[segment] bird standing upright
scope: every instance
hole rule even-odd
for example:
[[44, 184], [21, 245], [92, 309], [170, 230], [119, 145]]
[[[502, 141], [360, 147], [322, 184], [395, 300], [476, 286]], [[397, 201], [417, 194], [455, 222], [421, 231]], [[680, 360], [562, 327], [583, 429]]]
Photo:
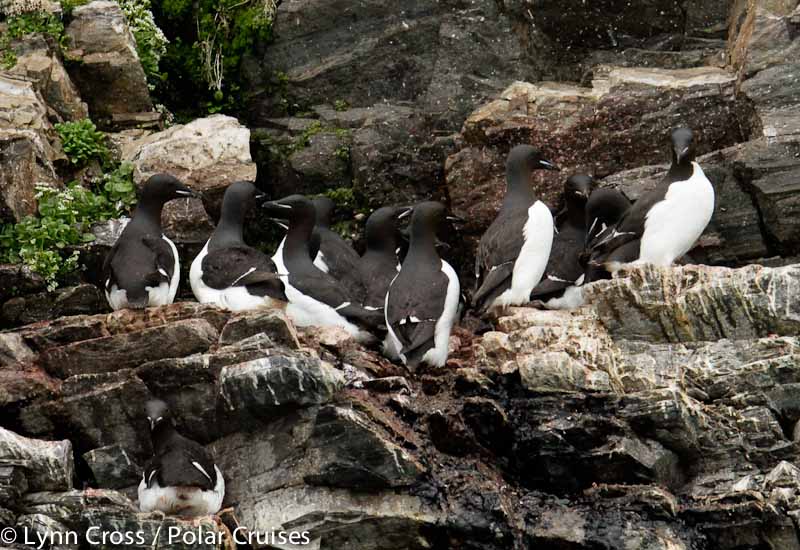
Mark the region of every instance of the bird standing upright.
[[529, 301], [531, 292], [541, 279], [549, 259], [553, 236], [553, 220], [551, 212], [542, 202], [537, 200], [529, 182], [531, 172], [537, 169], [558, 170], [554, 164], [543, 159], [539, 150], [527, 145], [518, 145], [510, 151], [506, 165], [507, 190], [500, 210], [496, 218], [481, 238], [477, 253], [475, 274], [478, 287], [471, 301], [479, 312], [483, 313], [493, 308], [522, 304]]
[[240, 311], [268, 307], [284, 308], [287, 300], [282, 283], [272, 260], [262, 252], [247, 245], [243, 238], [244, 217], [263, 196], [251, 182], [242, 181], [233, 183], [226, 189], [223, 199], [221, 217], [219, 223], [202, 250], [194, 260], [190, 270], [190, 281], [193, 292], [200, 303], [211, 303], [232, 311]]
[[366, 249], [359, 262], [359, 273], [365, 293], [363, 304], [366, 308], [383, 309], [385, 305], [385, 298], [391, 281], [396, 277], [400, 267], [398, 262], [397, 249], [398, 220], [403, 218], [411, 213], [412, 209], [408, 207], [382, 207], [372, 213], [367, 220], [365, 229]]
[[460, 293], [459, 279], [452, 267], [440, 257], [436, 249], [437, 234], [445, 220], [445, 208], [440, 202], [424, 202], [414, 206], [411, 223], [411, 239], [409, 249], [399, 272], [390, 285], [386, 297], [385, 312], [388, 334], [384, 345], [385, 351], [390, 357], [399, 357], [403, 363], [413, 368], [424, 362], [433, 366], [444, 366], [449, 352], [449, 337], [457, 316]]
[[177, 249], [172, 241], [163, 234], [161, 226], [161, 214], [165, 203], [174, 199], [197, 196], [191, 189], [172, 176], [165, 174], [158, 174], [149, 178], [142, 189], [140, 199], [130, 221], [106, 257], [103, 266], [103, 277], [105, 294], [112, 309], [117, 310], [125, 308], [143, 308], [171, 304], [177, 294], [180, 272], [180, 263]]
[[628, 263], [649, 263], [659, 266], [669, 266], [678, 258], [688, 252], [700, 236], [713, 215], [715, 196], [713, 186], [695, 160], [692, 131], [687, 128], [678, 128], [672, 132], [671, 139], [672, 162], [669, 170], [657, 187], [639, 198], [625, 213], [617, 224], [591, 243], [590, 264], [613, 272]]

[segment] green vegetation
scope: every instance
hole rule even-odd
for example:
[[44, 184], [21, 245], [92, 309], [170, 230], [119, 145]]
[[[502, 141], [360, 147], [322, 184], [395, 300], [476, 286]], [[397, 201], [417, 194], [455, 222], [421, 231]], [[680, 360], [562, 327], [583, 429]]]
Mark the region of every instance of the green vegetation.
[[[232, 112], [241, 106], [241, 65], [243, 56], [272, 39], [272, 23], [276, 6], [274, 0], [164, 0], [153, 7], [157, 21], [170, 41], [161, 62], [162, 80], [155, 92], [159, 99], [184, 118], [221, 111]], [[187, 104], [186, 98], [193, 98], [192, 103]]]
[[350, 106], [348, 102], [344, 100], [338, 99], [339, 100], [335, 100], [333, 106], [334, 110], [339, 111], [344, 111], [348, 110]]
[[66, 43], [63, 24], [59, 18], [53, 14], [42, 12], [30, 12], [12, 16], [7, 19], [8, 31], [0, 35], [0, 68], [5, 69], [13, 68], [17, 61], [16, 55], [11, 48], [12, 41], [34, 33], [41, 33], [53, 37], [63, 49]]
[[67, 252], [69, 247], [94, 240], [90, 228], [93, 223], [117, 217], [127, 210], [134, 196], [132, 180], [129, 188], [121, 184], [127, 172], [123, 172], [105, 182], [102, 189], [96, 192], [85, 188], [74, 182], [62, 190], [42, 186], [37, 188], [38, 216], [28, 216], [16, 224], [7, 224], [0, 232], [0, 261], [25, 264], [44, 278], [50, 291], [56, 289], [60, 279], [74, 271], [78, 266], [78, 251]]
[[54, 125], [61, 140], [63, 149], [72, 164], [78, 167], [84, 166], [91, 160], [96, 159], [104, 165], [108, 162], [110, 153], [106, 145], [106, 138], [104, 134], [96, 129], [95, 125], [89, 118], [78, 121], [61, 123]]
[[160, 28], [156, 25], [151, 8], [150, 0], [118, 0], [120, 6], [127, 19], [129, 26], [136, 41], [137, 52], [151, 89], [155, 89], [156, 85], [161, 82], [164, 77], [159, 69], [160, 60], [166, 54], [168, 41]]

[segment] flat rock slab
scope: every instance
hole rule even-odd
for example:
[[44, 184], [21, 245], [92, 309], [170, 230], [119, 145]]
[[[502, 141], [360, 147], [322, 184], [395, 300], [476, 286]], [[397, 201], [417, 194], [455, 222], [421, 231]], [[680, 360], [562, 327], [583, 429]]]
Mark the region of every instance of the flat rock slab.
[[188, 319], [152, 328], [77, 342], [45, 351], [40, 357], [40, 364], [52, 375], [63, 379], [78, 374], [101, 373], [137, 366], [144, 362], [171, 357], [180, 357], [205, 351], [218, 340], [218, 331], [206, 321], [201, 319]]
[[21, 468], [26, 478], [28, 490], [32, 492], [37, 491], [67, 490], [72, 488], [72, 479], [74, 468], [71, 442], [67, 440], [59, 441], [46, 441], [27, 438], [0, 427], [0, 465], [9, 465]]

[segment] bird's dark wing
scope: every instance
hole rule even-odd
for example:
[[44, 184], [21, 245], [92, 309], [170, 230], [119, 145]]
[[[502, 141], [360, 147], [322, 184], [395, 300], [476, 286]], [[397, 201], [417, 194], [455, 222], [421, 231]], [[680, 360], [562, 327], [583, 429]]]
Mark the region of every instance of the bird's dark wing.
[[117, 240], [104, 258], [102, 269], [102, 280], [107, 291], [116, 281], [116, 277], [112, 268], [112, 261], [117, 252], [119, 245], [119, 240]]
[[244, 286], [250, 294], [258, 296], [268, 296], [286, 301], [283, 284], [277, 274], [274, 262], [263, 253], [256, 249], [245, 245], [220, 248], [209, 252], [202, 260], [203, 282], [210, 287], [219, 290], [235, 286]]
[[[401, 272], [389, 289], [387, 304], [386, 318], [393, 332], [402, 345], [401, 353], [406, 356], [408, 363], [413, 365], [421, 359], [425, 352], [434, 346], [435, 329], [436, 323], [443, 312], [448, 289], [449, 279], [444, 272], [439, 271], [426, 274]], [[419, 280], [424, 280], [426, 284], [420, 285]]]
[[209, 452], [196, 442], [182, 437], [180, 445], [172, 445], [159, 457], [160, 463], [160, 470], [155, 474], [161, 487], [171, 487], [182, 486], [197, 487], [203, 490], [210, 490], [214, 488], [217, 481], [217, 477], [213, 459]]
[[154, 264], [155, 270], [150, 272], [145, 278], [151, 285], [157, 285], [163, 282], [170, 283], [175, 267], [175, 259], [172, 248], [168, 242], [161, 236], [146, 235], [142, 239], [143, 243], [152, 253], [154, 257]]
[[369, 328], [379, 329], [384, 326], [383, 314], [379, 311], [372, 311], [361, 307], [359, 300], [352, 298], [343, 284], [332, 276], [318, 269], [304, 271], [300, 276], [295, 272], [289, 271], [289, 281], [291, 285], [301, 292], [335, 309], [340, 315], [357, 324]]
[[493, 302], [494, 298], [508, 288], [513, 270], [514, 263], [520, 252], [524, 243], [524, 224], [527, 217], [527, 209], [519, 209], [497, 217], [481, 238], [476, 257], [476, 285], [477, 289], [473, 296], [472, 303], [479, 309], [484, 309]]
[[571, 286], [584, 274], [584, 268], [579, 261], [583, 251], [585, 236], [583, 228], [568, 225], [561, 228], [560, 232], [555, 235], [551, 252], [544, 275], [531, 294], [531, 299], [538, 299], [562, 291]]
[[359, 276], [360, 256], [334, 231], [323, 228], [319, 228], [320, 244], [319, 249], [322, 254], [331, 276], [340, 282], [354, 302], [361, 303], [365, 296], [365, 290]]
[[160, 236], [147, 235], [139, 236], [134, 234], [127, 238], [124, 232], [108, 256], [105, 268], [108, 274], [106, 279], [126, 291], [127, 300], [130, 305], [143, 307], [147, 305], [148, 297], [147, 287], [157, 287], [162, 283], [170, 284], [175, 266], [175, 259], [170, 244]]

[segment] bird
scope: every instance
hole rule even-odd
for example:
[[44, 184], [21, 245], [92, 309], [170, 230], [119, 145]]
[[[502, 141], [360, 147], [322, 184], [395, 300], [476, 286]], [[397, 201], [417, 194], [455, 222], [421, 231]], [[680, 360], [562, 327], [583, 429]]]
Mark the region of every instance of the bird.
[[384, 351], [391, 359], [396, 357], [412, 369], [422, 363], [440, 367], [445, 365], [449, 351], [449, 336], [457, 318], [460, 293], [460, 283], [455, 271], [445, 260], [441, 259], [436, 248], [438, 232], [445, 220], [445, 207], [441, 203], [430, 201], [414, 205], [411, 223], [411, 239], [408, 252], [397, 275], [390, 284], [386, 297], [384, 313], [388, 332], [384, 345]]
[[365, 228], [366, 249], [359, 262], [359, 274], [365, 293], [362, 303], [366, 308], [383, 309], [385, 304], [385, 297], [391, 282], [397, 274], [400, 268], [398, 260], [398, 221], [406, 217], [412, 213], [412, 207], [383, 207], [374, 211], [367, 220]]
[[144, 470], [138, 489], [139, 508], [143, 512], [159, 511], [165, 514], [192, 517], [215, 514], [220, 510], [225, 494], [225, 483], [222, 473], [207, 450], [198, 443], [181, 435], [176, 431], [171, 413], [166, 403], [158, 399], [148, 401], [145, 408], [150, 427], [151, 438], [154, 453]]
[[554, 227], [552, 214], [547, 206], [536, 198], [529, 182], [531, 172], [537, 169], [558, 170], [557, 166], [543, 158], [539, 150], [529, 145], [517, 145], [510, 151], [506, 164], [507, 190], [499, 213], [480, 240], [476, 257], [475, 273], [477, 291], [473, 294], [472, 304], [479, 313], [484, 313], [492, 309], [512, 305], [519, 305], [529, 301], [531, 292], [541, 279], [547, 264], [552, 244]]
[[714, 211], [715, 199], [714, 188], [695, 159], [695, 153], [692, 130], [682, 126], [671, 133], [671, 151], [672, 161], [668, 172], [655, 188], [638, 199], [623, 215], [619, 222], [591, 243], [590, 265], [603, 268], [611, 274], [627, 264], [652, 264], [663, 267], [668, 266], [691, 249], [710, 221]]
[[298, 326], [340, 326], [361, 343], [370, 343], [376, 339], [369, 330], [381, 330], [383, 326], [382, 312], [365, 309], [359, 305], [358, 298], [350, 295], [346, 287], [331, 275], [318, 268], [310, 258], [309, 247], [316, 216], [314, 205], [309, 199], [301, 195], [292, 195], [276, 201], [265, 202], [263, 207], [271, 216], [288, 220], [289, 224], [285, 243], [280, 255], [273, 256], [288, 299], [286, 314]]
[[360, 262], [360, 256], [338, 233], [331, 228], [332, 217], [335, 206], [333, 200], [325, 196], [318, 196], [313, 199], [313, 203], [316, 214], [314, 233], [319, 235], [319, 251], [315, 258], [314, 263], [323, 271], [330, 274], [344, 286], [353, 297], [364, 298], [365, 290], [360, 280], [358, 267]]
[[593, 190], [585, 207], [586, 223], [586, 235], [584, 247], [580, 262], [584, 269], [584, 284], [603, 279], [609, 278], [610, 274], [600, 266], [588, 264], [591, 252], [588, 248], [591, 242], [595, 241], [616, 225], [631, 205], [630, 201], [618, 190], [610, 188], [602, 188]]
[[173, 176], [166, 174], [157, 174], [150, 177], [142, 188], [140, 199], [130, 221], [105, 258], [102, 269], [105, 294], [108, 302], [113, 310], [128, 308], [142, 308], [172, 304], [177, 293], [180, 271], [180, 261], [175, 244], [162, 233], [161, 215], [164, 204], [174, 199], [196, 197], [196, 193]]
[[194, 296], [201, 303], [211, 303], [228, 310], [237, 312], [261, 308], [284, 308], [287, 301], [283, 283], [278, 276], [275, 264], [266, 254], [246, 244], [243, 238], [243, 223], [246, 215], [264, 195], [251, 182], [240, 181], [232, 184], [226, 189], [222, 204], [220, 221], [202, 250], [192, 262], [189, 277]]
[[554, 236], [549, 259], [542, 279], [532, 291], [530, 299], [549, 309], [571, 309], [581, 306], [583, 302], [581, 286], [584, 279], [584, 268], [579, 259], [584, 250], [586, 239], [586, 223], [585, 208], [595, 179], [588, 175], [578, 174], [570, 177], [565, 181], [564, 196], [564, 208], [556, 216], [556, 232]]

